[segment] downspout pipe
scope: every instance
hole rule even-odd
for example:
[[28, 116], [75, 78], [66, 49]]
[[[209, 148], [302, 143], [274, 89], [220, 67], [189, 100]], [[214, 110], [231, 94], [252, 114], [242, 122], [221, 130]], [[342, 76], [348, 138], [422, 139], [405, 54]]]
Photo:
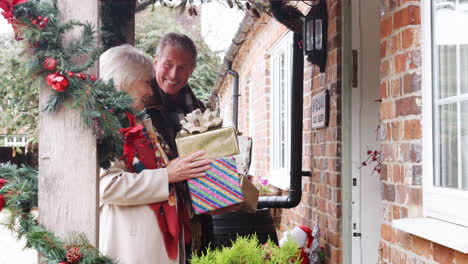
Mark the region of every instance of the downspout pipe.
[[240, 95], [239, 94], [239, 74], [235, 71], [232, 70], [232, 61], [227, 61], [227, 67], [226, 71], [231, 75], [234, 77], [233, 91], [232, 106], [233, 104], [232, 120], [233, 124], [236, 129], [238, 128], [238, 100]]
[[295, 207], [300, 203], [302, 195], [302, 176], [310, 176], [310, 173], [302, 171], [303, 119], [303, 88], [304, 84], [303, 80], [304, 76], [303, 72], [304, 66], [304, 58], [302, 48], [299, 46], [302, 41], [302, 34], [294, 32], [292, 68], [291, 115], [291, 140], [290, 171], [289, 175], [290, 179], [290, 187], [288, 196], [263, 196], [259, 197], [258, 208], [291, 208]]

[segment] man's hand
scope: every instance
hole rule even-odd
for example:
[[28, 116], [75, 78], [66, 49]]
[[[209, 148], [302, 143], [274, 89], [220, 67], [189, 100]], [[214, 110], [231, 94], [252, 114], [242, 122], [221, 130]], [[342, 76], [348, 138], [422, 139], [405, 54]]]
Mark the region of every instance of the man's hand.
[[212, 160], [206, 159], [196, 160], [206, 154], [202, 151], [198, 151], [186, 157], [181, 159], [177, 158], [171, 161], [167, 167], [169, 182], [171, 183], [178, 182], [192, 178], [205, 176], [207, 174], [203, 173], [212, 167], [208, 164], [210, 164]]

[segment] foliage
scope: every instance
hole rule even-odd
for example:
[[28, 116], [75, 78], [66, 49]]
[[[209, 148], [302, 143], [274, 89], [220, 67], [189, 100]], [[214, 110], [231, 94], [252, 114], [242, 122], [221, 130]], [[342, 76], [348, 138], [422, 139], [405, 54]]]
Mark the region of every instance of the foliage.
[[210, 249], [200, 255], [193, 256], [189, 263], [194, 264], [282, 264], [286, 263], [297, 264], [301, 263], [300, 252], [296, 243], [292, 241], [287, 242], [281, 247], [278, 246], [270, 240], [264, 245], [260, 245], [257, 236], [249, 236], [245, 237], [239, 236], [230, 248], [224, 247], [221, 249], [216, 249], [214, 250]]
[[22, 134], [35, 135], [37, 127], [38, 107], [38, 89], [37, 82], [30, 78], [24, 78], [28, 73], [26, 66], [27, 60], [21, 55], [24, 48], [24, 44], [13, 40], [12, 34], [4, 34], [0, 36], [0, 60], [2, 63], [0, 66], [0, 111], [2, 114], [0, 117], [0, 126], [3, 130], [2, 132], [9, 134]]
[[[55, 91], [51, 89], [51, 94], [43, 110], [53, 112], [63, 105], [80, 111], [84, 122], [93, 132], [98, 142], [99, 161], [102, 167], [110, 166], [110, 161], [121, 156], [122, 137], [118, 129], [123, 127], [120, 116], [126, 111], [133, 112], [131, 105], [133, 99], [125, 93], [115, 90], [112, 83], [105, 83], [83, 73], [95, 64], [101, 53], [100, 49], [96, 47], [96, 34], [92, 25], [72, 20], [61, 23], [55, 1], [48, 1], [40, 2], [30, 1], [14, 6], [13, 13], [16, 22], [23, 25], [16, 30], [17, 36], [25, 39], [24, 44], [29, 58], [25, 64], [17, 63], [20, 70], [17, 77], [24, 80], [17, 83], [13, 80], [8, 82], [8, 93], [24, 93], [15, 99], [23, 102], [18, 105], [29, 103], [23, 94], [29, 91], [23, 87], [30, 87], [35, 90], [31, 95], [37, 98], [38, 86], [46, 86], [46, 78], [52, 73], [57, 72], [65, 77], [68, 85], [64, 91]], [[81, 30], [81, 35], [69, 41], [67, 45], [62, 45], [64, 35], [77, 28]], [[46, 59], [52, 59], [57, 61], [57, 65], [52, 70], [42, 65]], [[43, 26], [38, 26], [38, 22], [47, 20]], [[10, 110], [10, 115], [15, 115], [19, 112]], [[37, 118], [37, 112], [32, 111], [34, 118]], [[34, 84], [28, 86], [27, 79]], [[37, 107], [36, 101], [30, 105]], [[33, 79], [23, 77], [27, 75]], [[88, 59], [83, 62], [84, 57]], [[76, 61], [83, 61], [77, 64]]]
[[[220, 68], [220, 63], [217, 56], [207, 45], [201, 36], [200, 29], [200, 23], [198, 23], [196, 17], [188, 17], [177, 10], [162, 6], [158, 6], [153, 9], [148, 8], [136, 14], [135, 42], [135, 46], [151, 55], [155, 54], [157, 46], [162, 36], [169, 32], [176, 32], [186, 34], [194, 40], [198, 50], [197, 66], [189, 82], [192, 89], [197, 97], [206, 104], [208, 101], [218, 72]], [[190, 20], [193, 24], [189, 26]]]
[[79, 247], [83, 255], [83, 257], [80, 263], [105, 264], [111, 264], [112, 260], [100, 254], [98, 250], [91, 245], [84, 235], [80, 234], [71, 234], [69, 241], [62, 241], [52, 233], [37, 224], [35, 217], [31, 212], [38, 205], [38, 191], [37, 187], [38, 179], [38, 172], [32, 168], [24, 167], [19, 168], [15, 165], [7, 163], [5, 164], [0, 164], [0, 180], [6, 180], [7, 184], [0, 188], [0, 196], [6, 198], [6, 203], [4, 209], [9, 211], [9, 217], [5, 223], [10, 230], [15, 231], [18, 238], [26, 237], [26, 248], [31, 248], [36, 250], [50, 263], [57, 263], [61, 261], [66, 261], [65, 257], [68, 249], [72, 247]]

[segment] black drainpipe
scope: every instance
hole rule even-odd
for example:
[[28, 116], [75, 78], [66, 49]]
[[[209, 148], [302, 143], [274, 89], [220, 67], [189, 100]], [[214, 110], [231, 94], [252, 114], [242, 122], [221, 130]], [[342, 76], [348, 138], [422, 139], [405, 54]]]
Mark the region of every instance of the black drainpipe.
[[233, 124], [236, 129], [238, 128], [238, 108], [239, 88], [239, 74], [235, 71], [232, 70], [232, 61], [227, 61], [227, 67], [226, 71], [233, 76], [234, 76], [233, 93], [233, 113], [232, 120]]
[[[291, 111], [291, 141], [290, 180], [289, 196], [263, 196], [259, 197], [258, 208], [291, 208], [295, 207], [300, 203], [302, 194], [302, 176], [310, 176], [310, 172], [302, 172], [302, 142], [303, 120], [303, 80], [304, 58], [302, 48], [299, 46], [302, 41], [302, 34], [298, 33], [294, 33], [293, 49], [292, 72]], [[271, 142], [274, 144], [277, 142]]]

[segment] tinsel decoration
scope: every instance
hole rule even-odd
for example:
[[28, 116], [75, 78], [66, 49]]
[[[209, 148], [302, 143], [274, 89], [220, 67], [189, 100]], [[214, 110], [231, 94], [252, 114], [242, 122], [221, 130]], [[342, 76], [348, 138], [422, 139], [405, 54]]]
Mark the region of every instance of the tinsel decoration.
[[73, 247], [69, 249], [66, 254], [66, 258], [69, 263], [73, 264], [77, 263], [82, 259], [82, 255], [81, 250], [77, 247]]

